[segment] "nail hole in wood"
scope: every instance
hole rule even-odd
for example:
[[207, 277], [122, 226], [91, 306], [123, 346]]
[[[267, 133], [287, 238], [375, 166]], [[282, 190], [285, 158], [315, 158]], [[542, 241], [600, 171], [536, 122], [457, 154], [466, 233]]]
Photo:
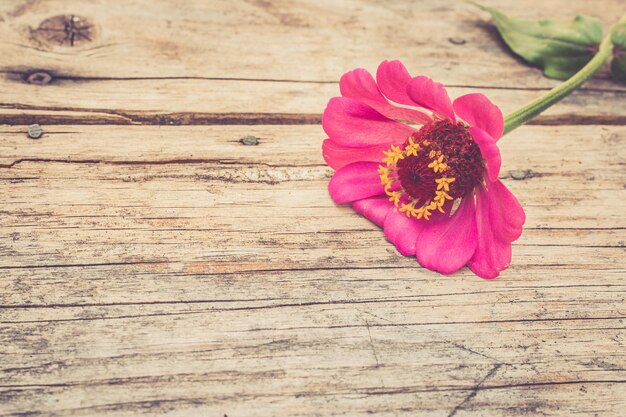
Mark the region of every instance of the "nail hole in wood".
[[245, 136], [240, 139], [240, 143], [247, 146], [255, 146], [259, 144], [259, 138], [256, 137], [251, 135], [246, 135], [248, 136]]
[[44, 85], [48, 84], [52, 81], [52, 77], [49, 73], [42, 71], [37, 71], [31, 73], [26, 76], [26, 82], [30, 84], [40, 85]]
[[512, 179], [517, 180], [524, 180], [536, 177], [540, 177], [543, 176], [542, 174], [531, 170], [514, 170], [509, 172]]
[[34, 139], [38, 139], [42, 136], [43, 132], [43, 130], [40, 125], [36, 124], [33, 124], [28, 126], [28, 128], [27, 133], [29, 138]]

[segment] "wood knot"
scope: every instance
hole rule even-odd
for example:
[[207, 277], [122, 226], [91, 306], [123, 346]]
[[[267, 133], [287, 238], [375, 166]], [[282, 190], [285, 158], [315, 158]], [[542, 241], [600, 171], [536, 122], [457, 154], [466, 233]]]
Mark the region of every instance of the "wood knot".
[[93, 41], [95, 33], [95, 28], [86, 18], [74, 15], [59, 15], [43, 20], [37, 29], [32, 30], [32, 34], [33, 38], [43, 44], [58, 46], [67, 46], [72, 47]]
[[43, 71], [36, 71], [25, 75], [25, 81], [30, 84], [40, 85], [44, 85], [49, 84], [52, 80], [52, 75], [47, 72]]

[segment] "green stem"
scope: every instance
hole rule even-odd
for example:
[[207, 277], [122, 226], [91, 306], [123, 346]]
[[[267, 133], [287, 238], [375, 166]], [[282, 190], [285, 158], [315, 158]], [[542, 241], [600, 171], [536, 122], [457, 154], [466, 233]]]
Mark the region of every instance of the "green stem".
[[613, 48], [611, 37], [611, 29], [600, 44], [597, 52], [591, 60], [580, 70], [566, 81], [551, 90], [542, 97], [533, 101], [525, 106], [506, 116], [504, 120], [505, 127], [503, 135], [522, 125], [571, 93], [578, 88], [598, 71], [611, 55]]

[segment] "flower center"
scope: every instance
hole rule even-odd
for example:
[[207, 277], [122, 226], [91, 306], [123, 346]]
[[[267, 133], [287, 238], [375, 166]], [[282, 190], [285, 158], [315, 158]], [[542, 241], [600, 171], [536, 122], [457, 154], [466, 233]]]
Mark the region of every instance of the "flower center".
[[381, 181], [385, 186], [385, 191], [395, 206], [409, 217], [423, 218], [428, 219], [434, 210], [439, 210], [442, 214], [451, 209], [455, 200], [460, 199], [472, 192], [475, 187], [483, 181], [484, 163], [480, 150], [470, 134], [468, 128], [461, 122], [455, 124], [448, 120], [439, 120], [424, 126], [414, 134], [401, 146], [392, 145], [390, 149], [384, 152], [386, 156], [382, 161], [384, 165], [380, 165], [378, 170]]

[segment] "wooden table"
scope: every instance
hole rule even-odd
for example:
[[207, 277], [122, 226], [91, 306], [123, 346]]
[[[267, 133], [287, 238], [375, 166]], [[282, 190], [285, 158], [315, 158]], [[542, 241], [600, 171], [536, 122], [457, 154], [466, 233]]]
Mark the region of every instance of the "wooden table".
[[[377, 227], [348, 208], [333, 205], [325, 188], [332, 173], [321, 157], [320, 115], [328, 99], [338, 93], [338, 77], [358, 65], [373, 70], [382, 59], [400, 58], [414, 74], [423, 73], [449, 85], [452, 96], [482, 90], [508, 113], [557, 84], [511, 56], [488, 21], [488, 16], [471, 5], [449, 0], [375, 2], [371, 0], [266, 1], [132, 1], [4, 0], [0, 6], [0, 255], [0, 416], [127, 416], [131, 415], [222, 416], [624, 416], [626, 412], [625, 250], [626, 231], [626, 88], [610, 81], [606, 72], [559, 105], [501, 141], [504, 163], [501, 178], [525, 206], [527, 221], [523, 237], [515, 243], [513, 265], [496, 281], [481, 280], [465, 269], [452, 276], [440, 276], [399, 255]], [[517, 16], [570, 18], [576, 13], [599, 14], [607, 25], [624, 11], [623, 0], [484, 1]], [[27, 138], [28, 124], [40, 124], [45, 134], [38, 140]]]

